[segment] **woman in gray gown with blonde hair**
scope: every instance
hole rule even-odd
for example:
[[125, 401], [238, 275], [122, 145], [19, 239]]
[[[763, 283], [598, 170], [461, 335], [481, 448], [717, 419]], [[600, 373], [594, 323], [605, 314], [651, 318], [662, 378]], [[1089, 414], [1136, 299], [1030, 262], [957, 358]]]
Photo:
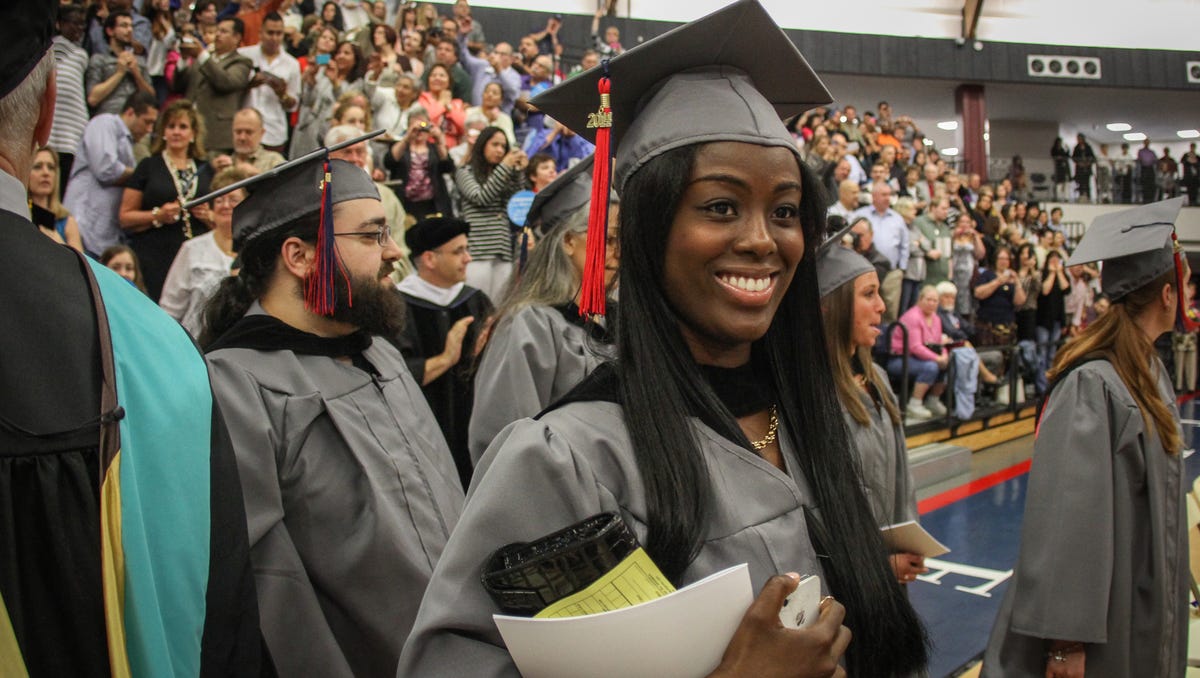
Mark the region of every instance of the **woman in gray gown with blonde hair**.
[[[469, 448], [473, 464], [477, 462], [498, 432], [515, 420], [534, 416], [567, 393], [603, 361], [613, 356], [609, 329], [615, 316], [611, 310], [605, 324], [589, 323], [580, 317], [578, 303], [583, 272], [592, 181], [592, 162], [590, 158], [575, 165], [536, 195], [526, 223], [533, 224], [537, 245], [529, 252], [526, 267], [516, 271], [499, 309], [475, 379], [474, 401], [469, 429]], [[614, 283], [619, 259], [615, 204], [611, 209], [607, 248], [606, 283]]]

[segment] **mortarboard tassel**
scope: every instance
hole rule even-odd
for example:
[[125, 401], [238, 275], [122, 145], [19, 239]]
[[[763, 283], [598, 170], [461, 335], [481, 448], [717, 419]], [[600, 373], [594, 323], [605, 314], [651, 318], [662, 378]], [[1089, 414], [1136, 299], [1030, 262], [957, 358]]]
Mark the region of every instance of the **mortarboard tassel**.
[[1176, 276], [1180, 323], [1184, 332], [1189, 333], [1200, 330], [1200, 322], [1191, 318], [1188, 312], [1186, 296], [1186, 282], [1183, 277], [1184, 272], [1183, 249], [1179, 244], [1176, 233], [1172, 231], [1172, 239], [1174, 254], [1175, 276]]
[[599, 81], [600, 106], [597, 113], [589, 114], [587, 127], [596, 129], [593, 181], [588, 224], [585, 266], [580, 304], [580, 315], [586, 318], [596, 315], [604, 316], [606, 309], [606, 296], [605, 273], [607, 254], [607, 234], [612, 156], [610, 139], [612, 122], [612, 115], [610, 99], [610, 80], [608, 76], [608, 60], [604, 60], [603, 65], [606, 74]]
[[320, 214], [316, 252], [313, 272], [305, 279], [305, 307], [311, 312], [326, 316], [331, 315], [336, 307], [335, 282], [335, 272], [340, 272], [347, 285], [348, 304], [352, 306], [351, 288], [347, 273], [335, 250], [331, 184], [332, 178], [329, 160], [327, 156], [324, 162]]

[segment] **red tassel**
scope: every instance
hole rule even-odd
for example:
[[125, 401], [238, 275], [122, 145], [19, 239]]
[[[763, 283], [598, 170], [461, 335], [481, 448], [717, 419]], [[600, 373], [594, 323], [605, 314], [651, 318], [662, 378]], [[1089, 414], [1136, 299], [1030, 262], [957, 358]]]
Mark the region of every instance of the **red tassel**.
[[598, 113], [589, 115], [588, 127], [596, 129], [592, 192], [588, 224], [585, 267], [583, 276], [580, 306], [580, 315], [587, 318], [597, 315], [604, 316], [606, 309], [606, 286], [605, 281], [607, 250], [607, 233], [612, 155], [610, 138], [612, 114], [610, 102], [610, 78], [602, 77], [597, 84], [601, 102]]
[[1188, 314], [1186, 295], [1186, 281], [1183, 277], [1185, 268], [1182, 258], [1182, 250], [1178, 244], [1177, 236], [1173, 231], [1172, 236], [1172, 242], [1175, 249], [1174, 257], [1175, 273], [1176, 278], [1180, 321], [1183, 331], [1188, 333], [1200, 330], [1200, 321], [1194, 320]]
[[325, 159], [322, 189], [318, 234], [313, 272], [306, 277], [304, 295], [306, 310], [324, 316], [332, 315], [336, 307], [335, 280], [335, 272], [340, 272], [347, 286], [348, 303], [352, 306], [352, 292], [347, 271], [337, 254], [334, 235], [331, 184], [332, 178], [329, 160]]

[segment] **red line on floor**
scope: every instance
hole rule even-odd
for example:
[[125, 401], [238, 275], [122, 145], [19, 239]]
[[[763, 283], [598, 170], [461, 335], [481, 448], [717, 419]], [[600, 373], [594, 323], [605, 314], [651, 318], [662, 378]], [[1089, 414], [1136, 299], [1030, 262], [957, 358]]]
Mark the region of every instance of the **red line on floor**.
[[918, 512], [922, 515], [944, 507], [1028, 472], [1032, 461], [1028, 459], [1022, 462], [930, 497], [918, 502]]
[[1200, 391], [1197, 391], [1183, 394], [1177, 397], [1177, 406], [1180, 407], [1187, 402], [1192, 400], [1200, 396]]

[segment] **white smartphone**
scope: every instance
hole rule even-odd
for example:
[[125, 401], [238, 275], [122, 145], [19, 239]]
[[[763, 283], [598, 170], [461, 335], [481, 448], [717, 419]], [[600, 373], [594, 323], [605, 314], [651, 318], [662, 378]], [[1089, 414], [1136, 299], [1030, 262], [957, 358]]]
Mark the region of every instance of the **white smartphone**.
[[786, 628], [797, 629], [806, 628], [816, 622], [819, 615], [819, 607], [821, 599], [821, 587], [819, 577], [814, 575], [803, 576], [794, 592], [786, 598], [779, 614], [782, 625]]

